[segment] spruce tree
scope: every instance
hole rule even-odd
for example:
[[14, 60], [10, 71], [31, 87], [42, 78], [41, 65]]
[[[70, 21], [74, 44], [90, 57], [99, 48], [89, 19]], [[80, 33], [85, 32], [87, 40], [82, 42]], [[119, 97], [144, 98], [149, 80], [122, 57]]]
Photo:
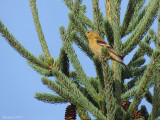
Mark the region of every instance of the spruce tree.
[[[43, 52], [38, 58], [25, 48], [6, 27], [0, 19], [0, 32], [1, 34], [9, 44], [12, 47], [21, 55], [26, 58], [29, 65], [42, 76], [41, 80], [44, 85], [58, 94], [40, 93], [35, 93], [35, 98], [41, 101], [49, 103], [71, 103], [66, 109], [65, 118], [67, 120], [76, 120], [76, 113], [83, 120], [91, 120], [91, 113], [95, 118], [97, 120], [128, 120], [132, 119], [159, 120], [160, 112], [160, 4], [159, 0], [150, 0], [147, 5], [144, 6], [145, 0], [129, 0], [127, 9], [121, 25], [120, 22], [120, 18], [121, 0], [105, 0], [106, 13], [104, 14], [100, 11], [99, 0], [92, 0], [93, 20], [86, 16], [86, 7], [83, 3], [83, 0], [63, 0], [70, 11], [68, 14], [69, 20], [67, 28], [63, 26], [60, 27], [60, 35], [62, 42], [62, 47], [58, 59], [56, 59], [51, 55], [47, 45], [39, 19], [37, 6], [35, 0], [29, 0], [35, 26], [37, 33]], [[90, 29], [96, 31], [103, 39], [105, 36], [108, 42], [118, 53], [123, 58], [125, 57], [137, 47], [138, 48], [127, 65], [129, 69], [127, 69], [121, 64], [111, 59], [111, 64], [109, 64], [110, 59], [101, 58], [95, 55], [94, 54], [89, 47], [85, 32]], [[88, 77], [84, 71], [75, 51], [73, 44], [76, 44], [94, 63], [97, 75], [96, 77]], [[145, 105], [140, 106], [140, 109], [137, 108], [144, 97], [152, 106], [152, 113], [148, 113]], [[158, 29], [156, 32], [149, 28], [153, 24], [154, 20], [158, 20]], [[146, 55], [150, 58], [150, 62], [144, 65], [145, 61], [144, 55]], [[122, 38], [128, 35], [127, 39], [122, 44]], [[106, 49], [102, 49], [102, 54], [108, 53]], [[148, 89], [153, 86], [153, 95]], [[70, 64], [72, 64], [74, 71], [70, 70]], [[153, 43], [156, 47], [155, 49], [149, 44]], [[54, 81], [47, 77], [55, 77]], [[126, 82], [123, 82], [127, 79], [130, 79]]]

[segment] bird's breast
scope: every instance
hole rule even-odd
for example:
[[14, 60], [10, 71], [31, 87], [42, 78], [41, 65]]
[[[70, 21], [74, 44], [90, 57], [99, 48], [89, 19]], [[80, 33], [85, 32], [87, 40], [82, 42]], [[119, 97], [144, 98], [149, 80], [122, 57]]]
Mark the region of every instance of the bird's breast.
[[95, 43], [96, 44], [89, 44], [89, 45], [91, 49], [94, 53], [96, 55], [101, 55], [101, 52], [102, 46], [99, 45]]

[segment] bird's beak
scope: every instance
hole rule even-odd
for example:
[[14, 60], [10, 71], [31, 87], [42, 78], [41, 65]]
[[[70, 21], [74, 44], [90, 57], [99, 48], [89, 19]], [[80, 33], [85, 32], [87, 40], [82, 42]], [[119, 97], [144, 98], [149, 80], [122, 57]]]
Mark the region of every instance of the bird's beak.
[[86, 34], [84, 34], [84, 38], [85, 36], [87, 38]]

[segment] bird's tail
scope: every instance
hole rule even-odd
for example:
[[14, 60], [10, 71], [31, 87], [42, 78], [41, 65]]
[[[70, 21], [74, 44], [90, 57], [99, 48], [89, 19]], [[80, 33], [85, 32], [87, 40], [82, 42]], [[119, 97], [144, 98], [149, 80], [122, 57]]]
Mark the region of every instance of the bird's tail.
[[128, 69], [128, 67], [118, 55], [117, 57], [117, 55], [110, 52], [111, 59], [112, 59], [122, 64]]
[[129, 70], [128, 66], [123, 62], [121, 58], [117, 57], [114, 57], [114, 60], [122, 64]]

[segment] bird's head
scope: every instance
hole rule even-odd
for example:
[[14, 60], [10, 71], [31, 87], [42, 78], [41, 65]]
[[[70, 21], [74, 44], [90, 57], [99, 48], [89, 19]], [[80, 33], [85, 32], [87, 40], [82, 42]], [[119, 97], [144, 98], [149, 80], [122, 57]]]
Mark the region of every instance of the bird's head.
[[97, 32], [93, 31], [86, 31], [85, 35], [88, 39], [89, 40], [96, 36], [99, 36]]

